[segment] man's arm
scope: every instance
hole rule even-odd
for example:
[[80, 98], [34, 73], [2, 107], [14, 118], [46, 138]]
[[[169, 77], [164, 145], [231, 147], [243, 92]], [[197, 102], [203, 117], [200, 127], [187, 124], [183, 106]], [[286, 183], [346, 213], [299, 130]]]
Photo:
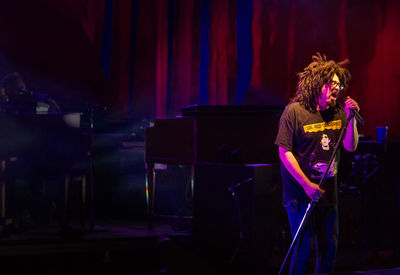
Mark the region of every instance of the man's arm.
[[[358, 132], [355, 118], [352, 118], [350, 122], [346, 131], [345, 136], [343, 140], [343, 145], [346, 150], [350, 152], [354, 152], [356, 150], [358, 143]], [[347, 117], [348, 118], [349, 117], [351, 113], [351, 109], [354, 109], [359, 110], [359, 107], [356, 101], [355, 101], [349, 97], [348, 96], [345, 102], [345, 109]]]
[[325, 191], [316, 184], [310, 181], [304, 173], [301, 168], [298, 162], [291, 151], [279, 146], [279, 156], [284, 166], [302, 187], [307, 195], [311, 200], [317, 201], [322, 195]]

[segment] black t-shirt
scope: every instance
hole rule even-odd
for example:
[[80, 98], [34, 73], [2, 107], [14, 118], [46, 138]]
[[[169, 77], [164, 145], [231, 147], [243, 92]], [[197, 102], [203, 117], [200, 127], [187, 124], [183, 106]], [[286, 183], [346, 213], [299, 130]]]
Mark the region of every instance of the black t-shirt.
[[[342, 106], [312, 113], [299, 103], [295, 102], [288, 105], [280, 118], [279, 129], [275, 144], [292, 152], [306, 176], [314, 183], [319, 184], [320, 179], [325, 171], [333, 150], [339, 138], [342, 129], [345, 125], [346, 121], [346, 115]], [[283, 188], [283, 197], [284, 203], [289, 201], [296, 200], [300, 202], [309, 202], [310, 200], [299, 183], [293, 177], [281, 163], [281, 169]], [[326, 192], [319, 204], [329, 204], [336, 203], [337, 195], [336, 179], [338, 163], [338, 152], [325, 180], [324, 188]]]

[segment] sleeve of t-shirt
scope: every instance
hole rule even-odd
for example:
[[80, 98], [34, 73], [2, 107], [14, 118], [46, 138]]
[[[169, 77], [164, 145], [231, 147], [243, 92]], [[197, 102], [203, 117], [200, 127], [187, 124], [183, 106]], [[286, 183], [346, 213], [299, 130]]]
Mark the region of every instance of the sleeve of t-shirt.
[[295, 117], [295, 111], [293, 107], [293, 106], [288, 105], [285, 109], [280, 119], [279, 124], [279, 128], [278, 133], [276, 137], [275, 142], [276, 145], [284, 148], [290, 151], [292, 151], [293, 147], [293, 143], [295, 127], [296, 120]]

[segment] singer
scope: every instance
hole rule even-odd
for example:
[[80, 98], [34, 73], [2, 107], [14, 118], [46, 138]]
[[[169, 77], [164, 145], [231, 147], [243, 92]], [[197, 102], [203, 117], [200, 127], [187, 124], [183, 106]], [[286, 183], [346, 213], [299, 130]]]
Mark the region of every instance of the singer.
[[[324, 274], [333, 274], [337, 250], [338, 236], [337, 181], [337, 172], [340, 150], [337, 153], [331, 167], [327, 167], [331, 156], [330, 152], [338, 141], [341, 130], [345, 125], [347, 118], [352, 116], [352, 112], [360, 110], [357, 102], [347, 96], [343, 107], [338, 101], [343, 92], [348, 86], [348, 82], [351, 78], [350, 72], [344, 67], [349, 60], [337, 63], [331, 60], [327, 60], [326, 56], [318, 53], [312, 57], [313, 61], [298, 75], [299, 79], [295, 96], [291, 99], [280, 119], [279, 128], [275, 143], [279, 148], [279, 156], [281, 160], [281, 170], [283, 190], [283, 204], [287, 212], [293, 238], [305, 213], [308, 203], [312, 200], [318, 202], [304, 233], [303, 238], [298, 241], [293, 254], [290, 265], [290, 274], [305, 274], [309, 273]], [[358, 135], [356, 121], [353, 117], [349, 124], [343, 140], [343, 147], [348, 151], [354, 151], [358, 143]], [[329, 169], [325, 181], [324, 190], [318, 186], [318, 181], [327, 169]], [[312, 255], [316, 255], [315, 262]], [[313, 269], [312, 263], [316, 263]]]

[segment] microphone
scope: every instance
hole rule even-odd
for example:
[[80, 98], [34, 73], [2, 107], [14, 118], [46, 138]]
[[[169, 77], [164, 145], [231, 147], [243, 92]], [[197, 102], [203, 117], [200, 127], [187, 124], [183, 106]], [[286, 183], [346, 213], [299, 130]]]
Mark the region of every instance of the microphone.
[[363, 126], [365, 123], [365, 121], [356, 109], [351, 109], [351, 111], [353, 115], [353, 117], [355, 117]]
[[[363, 126], [365, 123], [365, 121], [359, 113], [357, 109], [350, 109], [352, 116], [355, 117]], [[350, 98], [348, 95], [345, 100], [350, 99]]]
[[234, 192], [234, 190], [235, 190], [242, 185], [250, 182], [253, 181], [254, 178], [249, 178], [245, 180], [236, 184], [232, 185], [228, 187], [229, 192]]

